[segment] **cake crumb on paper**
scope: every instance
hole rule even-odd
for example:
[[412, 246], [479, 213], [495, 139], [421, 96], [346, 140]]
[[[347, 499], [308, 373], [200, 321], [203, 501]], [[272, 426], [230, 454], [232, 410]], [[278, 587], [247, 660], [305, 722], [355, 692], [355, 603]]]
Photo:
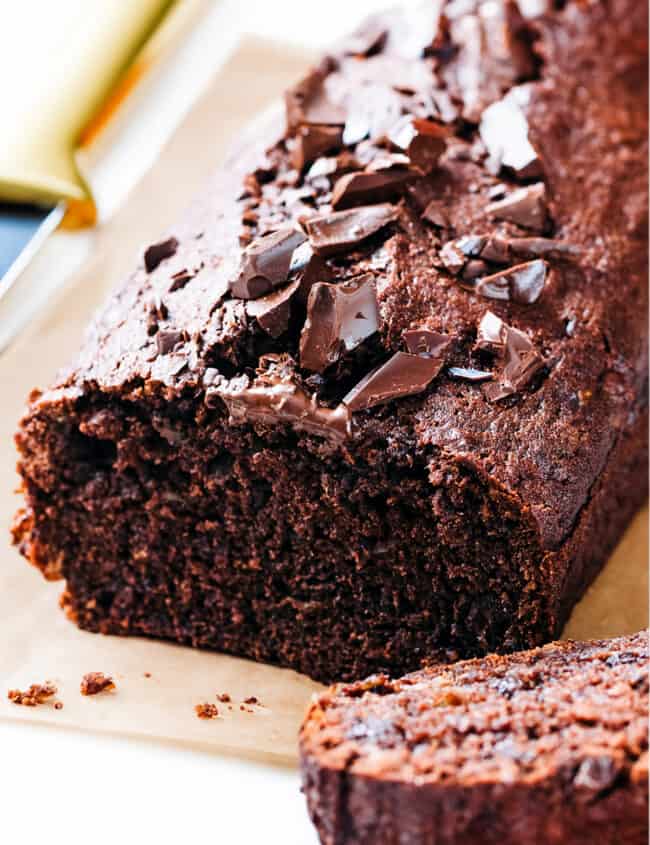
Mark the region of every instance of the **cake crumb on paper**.
[[32, 684], [27, 690], [23, 691], [15, 689], [8, 691], [8, 699], [15, 704], [30, 707], [34, 707], [44, 703], [50, 698], [56, 694], [57, 688], [53, 683], [46, 681], [41, 684]]
[[205, 702], [195, 705], [195, 711], [198, 718], [204, 720], [217, 718], [219, 714], [219, 711], [215, 704]]
[[112, 677], [101, 672], [90, 672], [83, 676], [80, 686], [80, 691], [83, 696], [92, 696], [107, 691], [111, 691], [115, 689], [115, 684]]

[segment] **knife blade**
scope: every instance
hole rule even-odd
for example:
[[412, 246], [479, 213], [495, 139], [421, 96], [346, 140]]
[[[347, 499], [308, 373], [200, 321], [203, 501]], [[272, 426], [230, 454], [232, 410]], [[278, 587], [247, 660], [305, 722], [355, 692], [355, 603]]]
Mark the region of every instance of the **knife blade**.
[[57, 228], [65, 213], [65, 202], [60, 202], [51, 208], [27, 204], [18, 204], [0, 203], [0, 300], [7, 293], [49, 235]]

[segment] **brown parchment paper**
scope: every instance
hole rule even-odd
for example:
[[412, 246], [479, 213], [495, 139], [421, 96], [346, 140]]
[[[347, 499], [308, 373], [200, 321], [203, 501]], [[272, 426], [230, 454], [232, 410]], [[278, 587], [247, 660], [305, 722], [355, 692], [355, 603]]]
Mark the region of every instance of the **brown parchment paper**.
[[[85, 324], [110, 287], [131, 269], [135, 252], [172, 222], [200, 186], [202, 179], [223, 155], [234, 132], [280, 93], [309, 62], [309, 57], [263, 42], [245, 41], [217, 76], [119, 213], [97, 232], [93, 254], [56, 301], [0, 359], [0, 718], [36, 721], [94, 731], [144, 736], [226, 752], [265, 757], [280, 761], [295, 761], [297, 728], [315, 683], [296, 673], [243, 660], [142, 639], [107, 637], [80, 631], [57, 608], [62, 583], [47, 583], [9, 546], [8, 529], [20, 500], [12, 493], [17, 484], [12, 436], [30, 388], [47, 386], [57, 368], [74, 355]], [[634, 631], [647, 625], [648, 555], [646, 511], [638, 515], [605, 570], [573, 614], [565, 633], [574, 637], [604, 636]], [[47, 705], [32, 709], [13, 705], [6, 698], [7, 690], [47, 679], [56, 682], [63, 709]], [[79, 692], [80, 677], [91, 670], [113, 674], [118, 688], [115, 692], [85, 699]], [[196, 718], [193, 706], [204, 701], [218, 704], [221, 718], [205, 721]], [[240, 710], [241, 701], [255, 695], [264, 706]], [[232, 699], [232, 711], [216, 700], [217, 693], [228, 693]]]

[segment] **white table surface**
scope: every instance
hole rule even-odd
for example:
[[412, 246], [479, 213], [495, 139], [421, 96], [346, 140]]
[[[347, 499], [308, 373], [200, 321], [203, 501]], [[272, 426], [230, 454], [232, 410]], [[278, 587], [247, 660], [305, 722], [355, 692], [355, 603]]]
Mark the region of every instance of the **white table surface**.
[[[317, 840], [306, 815], [297, 771], [160, 744], [110, 738], [25, 724], [0, 722], [0, 841], [25, 843], [95, 843], [176, 843], [201, 842], [312, 845]], [[368, 12], [383, 6], [381, 0], [333, 0], [320, 4], [298, 0], [259, 0], [224, 2], [215, 1], [200, 29], [192, 33], [157, 80], [129, 130], [107, 160], [100, 178], [104, 185], [117, 185], [118, 197], [128, 169], [144, 168], [232, 49], [241, 31], [316, 49], [344, 33]], [[78, 264], [92, 247], [92, 240], [59, 236], [60, 273], [65, 273]]]

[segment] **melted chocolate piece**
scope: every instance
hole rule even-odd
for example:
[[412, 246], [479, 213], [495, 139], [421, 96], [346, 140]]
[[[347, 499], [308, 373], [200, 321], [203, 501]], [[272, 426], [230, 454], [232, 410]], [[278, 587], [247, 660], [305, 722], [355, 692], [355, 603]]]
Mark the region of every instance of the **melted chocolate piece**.
[[258, 238], [251, 242], [242, 253], [240, 269], [237, 278], [231, 281], [229, 286], [233, 296], [243, 299], [255, 299], [268, 293], [275, 287], [287, 282], [293, 251], [305, 241], [305, 235], [298, 230], [286, 228]]
[[475, 291], [483, 297], [505, 301], [511, 300], [520, 304], [532, 304], [538, 300], [545, 286], [548, 268], [548, 263], [540, 258], [526, 263], [520, 264], [494, 274], [481, 278], [475, 286]]
[[301, 171], [324, 153], [330, 152], [340, 147], [342, 142], [342, 131], [340, 127], [315, 125], [303, 125], [298, 128], [296, 133], [295, 144], [290, 157], [291, 164], [296, 170]]
[[503, 166], [507, 168], [517, 177], [523, 179], [538, 178], [542, 176], [541, 164], [537, 153], [528, 139], [528, 124], [524, 110], [528, 102], [529, 92], [525, 85], [514, 88], [502, 99], [492, 104], [483, 111], [479, 129], [481, 137], [496, 168]]
[[493, 312], [487, 311], [482, 318], [479, 324], [477, 334], [477, 340], [475, 346], [475, 350], [486, 351], [496, 355], [501, 355], [505, 352], [506, 338], [506, 324], [496, 315]]
[[335, 255], [349, 250], [397, 219], [399, 213], [397, 207], [386, 203], [312, 216], [303, 222], [314, 252], [324, 256]]
[[175, 255], [178, 247], [178, 240], [174, 237], [167, 238], [167, 240], [150, 245], [144, 252], [144, 262], [147, 273], [153, 272], [160, 264], [164, 260]]
[[476, 369], [476, 368], [451, 367], [446, 371], [451, 378], [473, 382], [480, 382], [492, 379], [494, 375], [490, 372]]
[[420, 393], [425, 390], [442, 369], [443, 363], [440, 359], [397, 351], [390, 359], [363, 378], [343, 399], [343, 403], [353, 412], [367, 409], [395, 399]]
[[261, 328], [273, 338], [279, 337], [288, 329], [292, 299], [296, 294], [301, 285], [301, 278], [296, 278], [287, 285], [259, 299], [246, 301], [246, 311], [248, 315], [256, 319]]
[[508, 221], [541, 234], [546, 228], [548, 221], [548, 211], [546, 201], [546, 189], [544, 183], [537, 183], [532, 185], [518, 189], [501, 200], [489, 204], [486, 209], [486, 213], [498, 219]]
[[446, 148], [446, 142], [449, 135], [448, 129], [428, 120], [407, 116], [398, 121], [388, 134], [388, 138], [394, 147], [403, 151], [408, 157], [412, 165], [425, 173], [431, 172], [437, 165], [440, 157]]
[[323, 84], [325, 78], [332, 69], [331, 60], [325, 59], [319, 66], [311, 70], [300, 82], [285, 93], [285, 105], [286, 111], [287, 133], [292, 134], [303, 124], [312, 124], [330, 126], [341, 126], [345, 124], [345, 110], [333, 103], [327, 98]]
[[209, 387], [206, 393], [206, 402], [213, 405], [214, 397], [219, 397], [227, 406], [230, 416], [229, 424], [244, 424], [250, 422], [259, 422], [270, 425], [286, 422], [297, 429], [338, 442], [343, 441], [351, 435], [350, 413], [344, 404], [332, 409], [319, 405], [315, 395], [309, 395], [296, 383], [291, 361], [284, 356], [266, 355], [260, 361], [262, 370], [252, 382], [246, 375], [228, 381], [224, 379]]
[[337, 210], [361, 204], [366, 204], [394, 199], [400, 194], [402, 188], [412, 179], [412, 175], [408, 170], [395, 168], [372, 172], [362, 172], [350, 173], [339, 178], [333, 189], [331, 205]]
[[348, 145], [354, 145], [368, 137], [372, 140], [380, 139], [385, 135], [401, 116], [402, 110], [402, 103], [399, 94], [391, 87], [377, 83], [366, 85], [354, 91], [348, 104], [348, 114], [343, 134], [343, 144]]
[[425, 329], [414, 329], [403, 332], [403, 339], [409, 353], [438, 358], [442, 356], [449, 346], [452, 340], [451, 336]]

